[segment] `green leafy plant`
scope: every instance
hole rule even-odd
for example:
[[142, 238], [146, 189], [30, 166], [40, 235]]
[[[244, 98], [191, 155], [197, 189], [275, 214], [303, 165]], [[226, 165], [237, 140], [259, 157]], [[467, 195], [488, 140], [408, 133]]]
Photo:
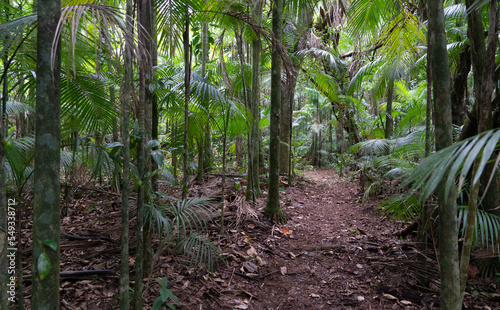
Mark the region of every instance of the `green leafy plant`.
[[169, 196], [157, 191], [158, 196], [164, 199], [164, 203], [149, 205], [146, 212], [146, 219], [154, 222], [158, 231], [163, 232], [167, 243], [173, 243], [175, 251], [185, 256], [188, 260], [190, 265], [194, 265], [196, 268], [212, 270], [218, 262], [222, 260], [218, 247], [207, 237], [203, 235], [207, 230], [207, 222], [211, 220], [214, 214], [215, 209], [212, 204], [212, 200], [205, 198], [195, 198], [184, 200]]
[[155, 301], [152, 308], [154, 310], [158, 310], [164, 304], [169, 307], [169, 308], [174, 310], [176, 309], [174, 305], [167, 301], [172, 300], [177, 303], [179, 302], [178, 298], [175, 296], [171, 290], [167, 288], [168, 282], [167, 278], [163, 277], [161, 280], [157, 279], [161, 286], [160, 291], [160, 295]]

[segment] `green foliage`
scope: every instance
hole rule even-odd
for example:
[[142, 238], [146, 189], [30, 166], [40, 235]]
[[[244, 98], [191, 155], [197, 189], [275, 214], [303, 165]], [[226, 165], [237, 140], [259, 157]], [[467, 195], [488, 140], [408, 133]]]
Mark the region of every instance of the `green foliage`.
[[[413, 172], [405, 181], [402, 186], [411, 185], [411, 192], [418, 189], [421, 190], [421, 200], [424, 201], [435, 191], [441, 182], [445, 182], [443, 187], [448, 188], [455, 185], [456, 179], [458, 179], [458, 191], [460, 191], [465, 180], [472, 167], [473, 163], [476, 158], [480, 158], [480, 164], [477, 173], [471, 183], [471, 187], [476, 185], [485, 168], [497, 146], [500, 139], [500, 129], [495, 129], [480, 134], [452, 145], [431, 155], [423, 160]], [[445, 195], [447, 199], [448, 191], [445, 191]]]
[[215, 209], [212, 205], [212, 200], [205, 198], [194, 198], [186, 200], [182, 200], [157, 192], [158, 195], [166, 201], [158, 205], [148, 205], [146, 209], [146, 220], [156, 222], [156, 228], [166, 236], [166, 242], [172, 242], [176, 244], [176, 251], [186, 256], [190, 264], [198, 268], [206, 268], [211, 271], [217, 262], [221, 260], [220, 251], [211, 240], [201, 233], [207, 232], [207, 223], [214, 215]]
[[413, 221], [417, 215], [421, 214], [422, 208], [418, 195], [412, 195], [404, 198], [405, 194], [398, 194], [384, 200], [379, 204], [382, 209], [382, 213], [388, 216], [393, 220], [400, 221]]
[[44, 252], [43, 251], [38, 258], [37, 263], [37, 269], [40, 279], [42, 280], [50, 273], [51, 267], [51, 262], [49, 256]]
[[[500, 245], [497, 245], [497, 249], [493, 248], [498, 239], [498, 235], [500, 231], [500, 217], [486, 212], [478, 209], [476, 213], [474, 231], [474, 244], [480, 244], [484, 246], [489, 250], [491, 247], [492, 252], [500, 252]], [[461, 237], [465, 237], [464, 236], [468, 210], [466, 206], [458, 206], [458, 214], [459, 230], [461, 233]]]
[[160, 291], [160, 295], [155, 301], [152, 308], [154, 310], [159, 310], [163, 304], [174, 310], [176, 309], [174, 305], [172, 303], [168, 302], [170, 299], [177, 303], [179, 303], [177, 296], [175, 296], [171, 290], [167, 288], [168, 284], [168, 281], [166, 277], [163, 277], [161, 280], [157, 279], [157, 280], [161, 286]]

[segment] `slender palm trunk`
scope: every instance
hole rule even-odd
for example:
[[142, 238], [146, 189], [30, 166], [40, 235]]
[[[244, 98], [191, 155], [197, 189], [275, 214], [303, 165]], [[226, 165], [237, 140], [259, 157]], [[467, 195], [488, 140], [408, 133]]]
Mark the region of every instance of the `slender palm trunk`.
[[[5, 286], [0, 293], [0, 310], [5, 310], [9, 309], [9, 300], [10, 294], [7, 293], [11, 290], [15, 290], [14, 282], [10, 283], [10, 275], [8, 272], [9, 261], [8, 252], [8, 231], [7, 220], [9, 216], [6, 193], [5, 174], [5, 157], [4, 138], [6, 130], [5, 131], [4, 112], [2, 107], [0, 113], [0, 283], [5, 283]], [[5, 94], [2, 100], [6, 100]]]
[[[139, 135], [140, 135], [137, 154], [139, 180], [140, 184], [138, 188], [137, 207], [136, 238], [135, 283], [133, 301], [133, 310], [139, 310], [143, 309], [143, 290], [144, 260], [145, 228], [144, 221], [145, 213], [144, 206], [146, 197], [145, 186], [147, 170], [145, 143], [147, 138], [146, 115], [147, 105], [146, 80], [148, 72], [148, 57], [151, 56], [144, 53], [140, 55], [139, 64], [139, 95], [138, 118]], [[148, 0], [142, 0], [138, 2], [138, 20], [145, 23], [146, 17], [148, 5]], [[139, 31], [139, 41], [144, 45], [148, 44], [145, 31]]]
[[224, 113], [224, 117], [223, 140], [222, 163], [223, 166], [222, 171], [222, 186], [221, 184], [222, 190], [221, 188], [222, 194], [221, 213], [221, 217], [220, 234], [223, 235], [224, 233], [224, 229], [225, 223], [224, 225], [225, 200], [225, 196], [226, 174], [226, 157], [227, 131], [229, 122], [230, 114], [230, 109], [228, 106], [227, 113]]
[[185, 81], [184, 108], [184, 136], [183, 165], [183, 190], [182, 199], [187, 199], [188, 189], [187, 185], [188, 179], [188, 134], [189, 122], [188, 124], [189, 116], [189, 103], [190, 87], [191, 65], [191, 55], [189, 37], [189, 23], [190, 25], [189, 12], [188, 8], [186, 5], [185, 20], [185, 27], [183, 35], [184, 49]]
[[[52, 47], [61, 13], [61, 0], [49, 0], [38, 3], [37, 59], [36, 76], [36, 118], [34, 171], [33, 226], [32, 292], [31, 309], [59, 309], [60, 237], [60, 108], [60, 48], [58, 48], [52, 56]], [[46, 266], [50, 266], [49, 271]]]
[[[262, 195], [260, 190], [259, 181], [259, 149], [260, 145], [259, 140], [260, 104], [260, 70], [261, 40], [260, 34], [256, 34], [256, 37], [252, 43], [252, 89], [250, 99], [250, 103], [253, 120], [251, 127], [251, 131], [248, 140], [248, 170], [246, 199], [254, 201]], [[262, 17], [262, 8], [263, 2], [259, 0], [255, 0], [253, 4], [252, 14], [257, 21]]]
[[[120, 310], [127, 310], [130, 308], [129, 275], [129, 206], [130, 174], [129, 168], [130, 160], [130, 110], [132, 98], [132, 79], [133, 81], [131, 46], [126, 42], [124, 60], [124, 78], [122, 92], [123, 90], [122, 119], [122, 131], [123, 153], [123, 182], [122, 186], [121, 231], [120, 281]], [[133, 11], [132, 4], [132, 0], [126, 0], [126, 27], [128, 31], [132, 32], [132, 17]]]
[[[285, 222], [285, 218], [281, 209], [279, 195], [279, 184], [280, 180], [279, 175], [280, 125], [281, 93], [281, 60], [276, 46], [273, 45], [272, 50], [271, 73], [271, 98], [270, 133], [269, 176], [269, 189], [266, 207], [264, 211], [267, 217], [279, 222]], [[282, 24], [283, 0], [273, 0], [272, 21], [272, 28], [276, 41], [281, 42], [282, 36]]]
[[[206, 160], [205, 156], [206, 150], [206, 143], [205, 139], [210, 139], [208, 133], [208, 138], [205, 132], [205, 136], [201, 135], [197, 138], [198, 154], [198, 171], [197, 180], [201, 182], [203, 181], [205, 169], [204, 165]], [[201, 74], [203, 78], [205, 78], [206, 72], [206, 64], [208, 63], [209, 59], [208, 55], [209, 51], [208, 28], [208, 22], [204, 21], [202, 24], [202, 53]], [[209, 118], [207, 117], [204, 128], [205, 127], [208, 132], [209, 130]], [[208, 108], [208, 102], [204, 99], [203, 105]]]
[[[491, 105], [491, 98], [494, 90], [495, 54], [498, 38], [498, 9], [496, 0], [491, 0], [489, 7], [489, 19], [488, 42], [486, 53], [485, 64], [482, 79], [482, 88], [479, 96], [480, 100], [477, 104], [479, 109], [478, 130], [478, 134], [485, 131], [489, 128]], [[472, 249], [474, 236], [475, 218], [477, 210], [478, 204], [480, 181], [473, 185], [470, 195], [468, 208], [464, 239], [460, 263], [460, 284], [461, 292], [460, 300], [463, 300], [468, 274], [470, 255]], [[479, 156], [474, 163], [471, 180], [475, 180], [481, 161]], [[484, 170], [491, 171], [489, 168]]]
[[394, 125], [393, 126], [392, 110], [393, 100], [394, 84], [394, 80], [391, 76], [389, 83], [387, 93], [387, 98], [386, 117], [385, 138], [386, 139], [391, 139], [393, 133], [393, 129]]
[[[446, 45], [447, 44], [445, 31], [443, 5], [441, 1], [434, 0], [428, 2], [429, 21], [428, 44], [432, 46], [431, 55], [432, 75], [434, 91], [435, 109], [436, 150], [440, 150], [453, 144], [451, 113], [451, 96], [450, 92], [451, 86]], [[440, 240], [439, 244], [441, 287], [441, 310], [461, 310], [459, 269], [458, 258], [458, 235], [455, 193], [455, 187], [445, 188], [442, 182], [438, 189], [438, 200], [440, 224], [439, 234]], [[445, 200], [445, 192], [448, 192], [448, 198]]]
[[[143, 38], [143, 42], [145, 49], [146, 56], [141, 63], [140, 70], [144, 70], [144, 84], [140, 84], [145, 88], [140, 88], [140, 93], [144, 95], [145, 119], [145, 131], [147, 134], [144, 141], [145, 145], [153, 135], [153, 130], [157, 136], [157, 127], [158, 123], [156, 102], [154, 96], [149, 87], [153, 79], [153, 62], [156, 55], [156, 48], [154, 42], [153, 15], [153, 9], [152, 0], [145, 0], [140, 8], [139, 19], [140, 17], [140, 23], [144, 28], [145, 33]], [[145, 277], [151, 273], [153, 256], [152, 251], [152, 230], [151, 221], [144, 220], [143, 253], [144, 255], [143, 270]], [[151, 155], [151, 148], [145, 149], [145, 173], [144, 178], [145, 182], [151, 182], [151, 186], [145, 187], [150, 189], [154, 187], [157, 179], [154, 178], [150, 180], [149, 176], [153, 168], [153, 161]], [[146, 202], [150, 205], [154, 203], [151, 199], [152, 195], [148, 194], [144, 197]], [[150, 217], [145, 215], [145, 219]]]
[[430, 51], [431, 47], [428, 45], [427, 56], [427, 63], [428, 61], [427, 68], [427, 94], [426, 96], [427, 100], [426, 109], [425, 132], [425, 157], [429, 156], [431, 151], [431, 122], [432, 114], [431, 116], [432, 110], [432, 76]]

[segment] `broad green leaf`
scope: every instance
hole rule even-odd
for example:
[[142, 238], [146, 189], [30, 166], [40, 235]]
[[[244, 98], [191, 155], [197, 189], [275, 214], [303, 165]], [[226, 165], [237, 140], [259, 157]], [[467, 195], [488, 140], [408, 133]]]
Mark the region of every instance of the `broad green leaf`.
[[42, 253], [39, 257], [37, 263], [37, 270], [39, 274], [40, 279], [42, 280], [49, 274], [51, 266], [51, 262], [50, 259], [46, 253]]
[[152, 308], [154, 310], [159, 310], [162, 305], [164, 301], [161, 297], [158, 297], [155, 301]]
[[46, 240], [45, 239], [44, 244], [49, 247], [53, 250], [56, 251], [58, 246], [56, 242], [52, 240]]

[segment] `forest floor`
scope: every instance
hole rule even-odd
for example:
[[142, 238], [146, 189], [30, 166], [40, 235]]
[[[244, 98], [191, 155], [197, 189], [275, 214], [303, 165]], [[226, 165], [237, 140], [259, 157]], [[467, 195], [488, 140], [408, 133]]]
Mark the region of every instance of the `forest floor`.
[[[439, 280], [435, 260], [429, 255], [426, 263], [414, 240], [399, 240], [398, 235], [409, 223], [395, 223], [376, 210], [377, 199], [362, 206], [359, 184], [346, 178], [341, 178], [332, 170], [309, 170], [291, 186], [281, 192], [282, 207], [289, 221], [284, 225], [275, 225], [262, 218], [266, 198], [261, 198], [253, 208], [243, 202], [243, 191], [235, 188], [233, 179], [229, 178], [229, 200], [225, 220], [227, 226], [224, 237], [219, 237], [219, 219], [210, 224], [210, 236], [221, 248], [225, 262], [217, 271], [209, 273], [194, 270], [186, 265], [182, 258], [164, 253], [158, 256], [151, 276], [145, 280], [144, 301], [148, 310], [159, 295], [160, 286], [156, 280], [166, 276], [171, 290], [179, 299], [176, 309], [346, 309], [439, 309]], [[120, 207], [119, 195], [110, 200], [109, 194], [93, 190], [84, 190], [68, 206], [68, 215], [62, 219], [61, 253], [61, 271], [109, 270], [102, 275], [89, 277], [71, 273], [61, 279], [61, 295], [62, 309], [118, 309], [119, 305]], [[466, 296], [465, 305], [467, 309], [500, 309], [500, 281], [488, 278], [475, 278]], [[220, 192], [221, 177], [211, 175], [203, 184], [192, 183], [191, 194], [216, 197]], [[31, 222], [26, 219], [24, 240], [30, 240]], [[179, 191], [163, 185], [161, 190], [175, 196]], [[23, 245], [24, 257], [30, 257], [30, 241]], [[25, 276], [30, 273], [30, 259], [24, 259]], [[423, 285], [424, 270], [428, 270], [429, 283]], [[30, 297], [30, 285], [26, 282], [25, 299]], [[76, 236], [83, 236], [82, 240], [76, 240]], [[130, 248], [134, 252], [134, 241]]]

